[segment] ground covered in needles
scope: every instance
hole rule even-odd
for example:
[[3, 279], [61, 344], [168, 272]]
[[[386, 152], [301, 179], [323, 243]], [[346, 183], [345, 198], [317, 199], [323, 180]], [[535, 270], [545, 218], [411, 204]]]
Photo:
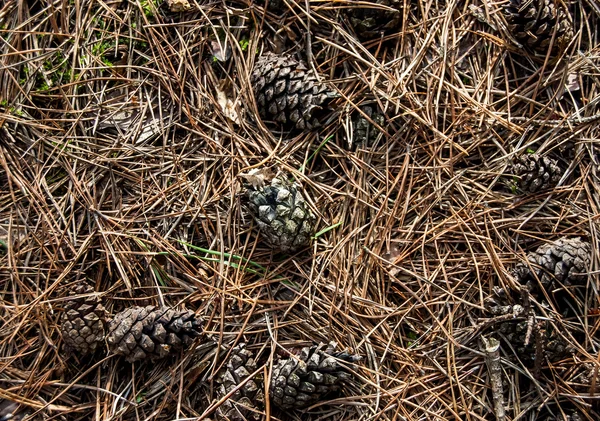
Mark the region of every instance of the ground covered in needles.
[[597, 420], [600, 382], [598, 272], [600, 88], [600, 3], [596, 0], [338, 0], [105, 0], [7, 0], [0, 3], [0, 421], [9, 420], [496, 420]]

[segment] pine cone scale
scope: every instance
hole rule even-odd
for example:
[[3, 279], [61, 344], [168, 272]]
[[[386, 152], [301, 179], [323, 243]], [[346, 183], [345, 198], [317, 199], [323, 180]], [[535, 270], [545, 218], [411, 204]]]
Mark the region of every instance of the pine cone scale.
[[507, 22], [507, 26], [514, 35], [516, 39], [530, 49], [545, 55], [554, 36], [552, 55], [558, 55], [573, 37], [572, 19], [568, 11], [561, 2], [555, 5], [554, 0], [511, 0], [508, 4], [504, 6], [504, 13]]

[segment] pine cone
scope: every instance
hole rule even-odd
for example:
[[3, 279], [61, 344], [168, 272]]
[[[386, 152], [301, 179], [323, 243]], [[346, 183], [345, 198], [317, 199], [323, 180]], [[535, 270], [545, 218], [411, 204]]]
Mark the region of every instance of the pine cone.
[[[353, 131], [350, 144], [357, 144], [359, 143], [367, 145], [374, 142], [377, 138], [380, 132], [381, 131], [365, 117], [361, 113], [357, 113], [356, 117], [352, 122], [352, 127]], [[383, 127], [384, 123], [384, 116], [380, 113], [374, 110], [372, 106], [365, 106], [360, 108], [369, 118], [379, 126]]]
[[249, 207], [260, 230], [273, 247], [284, 252], [294, 251], [308, 244], [314, 231], [316, 219], [305, 201], [298, 184], [289, 182], [281, 175], [271, 179], [270, 184], [263, 186], [249, 186], [246, 192], [249, 202]]
[[586, 285], [591, 259], [591, 248], [590, 244], [578, 238], [562, 238], [552, 243], [542, 245], [535, 251], [528, 254], [527, 259], [529, 264], [519, 263], [514, 270], [515, 278], [543, 300], [543, 295], [539, 290], [539, 285], [548, 292], [555, 303], [557, 311], [564, 315], [573, 315], [573, 311], [578, 312], [577, 308], [581, 309], [581, 303], [585, 298], [584, 290]]
[[545, 56], [554, 35], [552, 55], [559, 55], [573, 37], [572, 19], [562, 1], [548, 0], [510, 0], [504, 8], [504, 14], [510, 31], [515, 37], [520, 42], [526, 47]]
[[154, 360], [162, 358], [191, 344], [202, 332], [200, 319], [190, 310], [177, 310], [172, 308], [149, 306], [144, 307], [134, 306], [115, 315], [109, 326], [109, 332], [107, 339], [110, 350], [116, 354], [125, 356], [128, 362], [132, 362], [148, 359]]
[[337, 359], [352, 362], [361, 358], [344, 353], [334, 353], [335, 343], [330, 343], [326, 350], [322, 350], [323, 344], [316, 346], [302, 348], [300, 355], [281, 359], [274, 365], [270, 387], [270, 396], [273, 403], [281, 409], [305, 408], [316, 403], [328, 394], [339, 390], [342, 383], [351, 379], [351, 375], [338, 364]]
[[263, 119], [272, 120], [282, 124], [284, 128], [301, 130], [314, 128], [319, 125], [316, 111], [321, 110], [325, 103], [335, 95], [328, 87], [321, 83], [307, 67], [289, 55], [278, 55], [271, 53], [266, 53], [256, 61], [251, 77], [251, 82], [254, 88], [254, 92], [260, 114]]
[[560, 360], [570, 353], [571, 348], [567, 342], [560, 336], [550, 324], [544, 321], [539, 323], [534, 320], [534, 324], [527, 342], [528, 324], [528, 320], [513, 320], [504, 322], [500, 324], [498, 330], [513, 348], [521, 361], [528, 362], [532, 362], [536, 354], [536, 337], [535, 328], [540, 330], [541, 347], [542, 353], [550, 362], [555, 362]]
[[519, 360], [528, 364], [532, 364], [536, 356], [537, 341], [539, 341], [542, 355], [552, 362], [558, 361], [567, 355], [572, 350], [570, 346], [554, 328], [552, 324], [536, 312], [534, 308], [529, 307], [529, 313], [520, 305], [510, 305], [508, 297], [504, 296], [489, 300], [486, 306], [488, 311], [495, 316], [511, 316], [508, 320], [503, 321], [492, 327], [506, 343], [505, 347], [513, 349]]
[[558, 165], [557, 161], [547, 157], [541, 157], [536, 154], [523, 154], [513, 166], [512, 173], [519, 177], [519, 186], [523, 191], [532, 193], [555, 186], [563, 175], [563, 171]]
[[350, 22], [355, 30], [357, 35], [363, 40], [372, 38], [379, 36], [383, 33], [390, 33], [400, 28], [402, 21], [403, 13], [401, 9], [403, 5], [403, 0], [372, 0], [370, 5], [365, 5], [355, 6], [350, 9], [349, 14]]
[[61, 330], [66, 350], [76, 352], [82, 355], [92, 354], [98, 349], [100, 344], [104, 341], [107, 312], [101, 303], [101, 299], [96, 295], [94, 295], [94, 289], [90, 285], [84, 284], [78, 284], [69, 294], [74, 297], [65, 304], [65, 311], [62, 316]]
[[520, 262], [516, 267], [514, 275], [521, 284], [526, 285], [531, 289], [535, 288], [538, 279], [547, 291], [554, 289], [557, 281], [566, 285], [580, 285], [586, 283], [591, 259], [591, 245], [578, 237], [569, 239], [564, 237], [554, 242], [542, 245], [535, 251], [528, 254], [527, 258], [529, 265]]
[[[249, 380], [218, 408], [216, 414], [218, 420], [244, 421], [245, 420], [257, 420], [261, 419], [261, 413], [264, 409], [264, 383], [262, 377], [258, 375], [252, 379]], [[253, 357], [253, 353], [246, 349], [246, 344], [238, 344], [233, 350], [225, 368], [220, 371], [216, 380], [219, 385], [217, 392], [218, 399], [220, 399], [228, 394], [237, 387], [257, 369], [256, 363]]]

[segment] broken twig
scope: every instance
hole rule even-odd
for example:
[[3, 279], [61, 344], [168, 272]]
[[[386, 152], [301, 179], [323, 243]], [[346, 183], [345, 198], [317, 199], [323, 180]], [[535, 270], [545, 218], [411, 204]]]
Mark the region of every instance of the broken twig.
[[498, 421], [505, 421], [505, 414], [503, 398], [503, 387], [501, 374], [500, 357], [499, 348], [500, 350], [500, 342], [494, 338], [490, 338], [488, 339], [482, 336], [482, 340], [484, 345], [484, 350], [486, 357], [486, 363], [489, 373], [495, 414]]

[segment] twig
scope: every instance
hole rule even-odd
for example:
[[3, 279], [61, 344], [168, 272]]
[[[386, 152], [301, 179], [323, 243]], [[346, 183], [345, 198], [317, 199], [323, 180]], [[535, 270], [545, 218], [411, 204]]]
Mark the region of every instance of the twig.
[[503, 395], [502, 373], [500, 363], [500, 355], [499, 353], [500, 345], [499, 341], [492, 337], [488, 339], [482, 336], [482, 340], [484, 345], [484, 351], [486, 355], [486, 364], [488, 369], [492, 391], [492, 395], [494, 403], [494, 412], [498, 421], [505, 421], [505, 413]]

